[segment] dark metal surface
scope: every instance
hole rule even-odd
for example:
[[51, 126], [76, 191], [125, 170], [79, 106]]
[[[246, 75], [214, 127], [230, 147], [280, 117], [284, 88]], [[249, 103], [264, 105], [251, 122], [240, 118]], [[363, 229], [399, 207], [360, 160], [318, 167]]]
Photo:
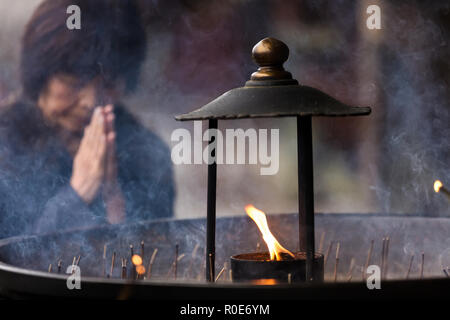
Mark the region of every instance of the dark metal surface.
[[189, 301], [204, 300], [290, 300], [303, 299], [307, 300], [342, 299], [358, 300], [363, 299], [375, 300], [380, 299], [439, 299], [446, 298], [446, 294], [450, 288], [450, 279], [401, 280], [384, 282], [381, 290], [368, 290], [366, 284], [362, 282], [342, 283], [303, 283], [268, 285], [256, 285], [245, 283], [235, 284], [213, 283], [183, 283], [170, 281], [132, 282], [83, 277], [82, 290], [67, 290], [66, 285], [66, 278], [62, 276], [50, 276], [42, 272], [32, 272], [9, 266], [0, 263], [0, 279], [1, 283], [0, 294], [9, 298], [70, 298], [93, 299], [141, 299], [164, 300], [185, 300]]
[[351, 116], [368, 115], [372, 110], [368, 107], [353, 107], [346, 105], [316, 89], [307, 86], [299, 85], [265, 86], [243, 87], [230, 90], [216, 99], [202, 107], [189, 113], [175, 117], [178, 121], [195, 120], [222, 119], [221, 120], [247, 118], [270, 117], [303, 116]]
[[315, 253], [314, 204], [314, 190], [313, 167], [312, 125], [312, 121], [311, 117], [297, 117], [297, 135], [298, 167], [298, 195], [299, 217], [299, 246], [301, 251], [306, 253], [306, 277], [308, 281], [312, 280], [315, 274], [314, 269], [313, 257]]
[[[203, 255], [199, 254], [194, 262], [192, 274], [184, 273], [191, 260], [180, 260], [177, 282], [167, 275], [167, 270], [173, 261], [173, 250], [176, 243], [180, 245], [180, 253], [190, 254], [195, 244], [205, 244], [205, 219], [175, 220], [161, 220], [126, 226], [115, 226], [41, 236], [17, 237], [0, 241], [0, 296], [13, 297], [64, 297], [97, 298], [172, 299], [314, 299], [336, 298], [340, 299], [385, 298], [437, 298], [450, 289], [450, 281], [442, 272], [440, 258], [448, 258], [448, 235], [450, 231], [450, 218], [425, 218], [414, 216], [355, 214], [316, 214], [316, 229], [319, 238], [326, 230], [326, 245], [330, 241], [340, 241], [341, 247], [338, 282], [334, 283], [331, 276], [334, 268], [333, 257], [329, 258], [328, 264], [324, 266], [325, 274], [325, 283], [261, 285], [225, 282], [209, 283], [194, 280], [197, 274], [203, 274]], [[144, 238], [147, 252], [158, 246], [159, 251], [154, 268], [155, 279], [141, 281], [119, 280], [119, 269], [113, 279], [101, 278], [101, 260], [104, 243], [108, 244], [108, 258], [112, 249], [116, 250], [118, 257], [128, 255], [129, 243], [138, 243]], [[217, 243], [220, 247], [217, 253], [217, 265], [221, 266], [230, 256], [243, 252], [251, 252], [261, 240], [256, 226], [247, 216], [217, 219]], [[358, 271], [354, 273], [353, 282], [347, 282], [345, 275], [351, 258], [356, 258], [358, 265], [364, 264], [371, 239], [376, 240], [372, 263], [379, 264], [381, 240], [387, 234], [392, 239], [389, 254], [389, 280], [382, 281], [382, 290], [368, 290]], [[287, 249], [294, 249], [298, 241], [298, 214], [268, 215], [268, 221], [273, 233]], [[48, 264], [62, 257], [65, 267], [78, 252], [83, 256], [80, 262], [82, 281], [80, 290], [68, 290], [66, 286], [67, 275], [46, 272]], [[419, 271], [415, 265], [408, 280], [404, 280], [411, 253], [426, 253], [425, 270], [425, 279], [419, 280]], [[204, 252], [202, 246], [197, 252]]]
[[253, 49], [253, 58], [259, 67], [258, 71], [252, 74], [251, 78], [244, 87], [232, 89], [204, 106], [189, 113], [174, 117], [179, 121], [193, 120], [255, 118], [260, 117], [311, 116], [347, 116], [368, 115], [371, 111], [370, 107], [353, 107], [342, 103], [317, 89], [302, 85], [298, 85], [297, 81], [292, 79], [291, 74], [283, 69], [283, 63], [287, 60], [289, 53], [288, 47], [281, 41], [271, 38], [266, 38], [259, 42]]
[[[264, 280], [269, 281], [274, 280], [278, 283], [297, 282], [305, 282], [307, 274], [307, 260], [304, 252], [295, 253], [295, 259], [286, 258], [280, 261], [268, 261], [271, 255], [267, 252], [262, 252], [258, 253], [249, 253], [232, 256], [230, 260], [232, 273], [234, 281]], [[316, 254], [314, 260], [314, 273], [309, 279], [313, 278], [315, 281], [322, 282], [324, 278], [323, 259], [323, 254]]]
[[[216, 197], [217, 175], [217, 165], [215, 160], [214, 162], [208, 165], [208, 174], [207, 197], [207, 216], [206, 239], [206, 279], [210, 282], [214, 282], [215, 276], [215, 248], [216, 218]], [[214, 120], [209, 120], [209, 129], [218, 129], [218, 121], [213, 119]], [[210, 150], [211, 157], [215, 157], [215, 150]], [[211, 138], [210, 141], [211, 144]]]

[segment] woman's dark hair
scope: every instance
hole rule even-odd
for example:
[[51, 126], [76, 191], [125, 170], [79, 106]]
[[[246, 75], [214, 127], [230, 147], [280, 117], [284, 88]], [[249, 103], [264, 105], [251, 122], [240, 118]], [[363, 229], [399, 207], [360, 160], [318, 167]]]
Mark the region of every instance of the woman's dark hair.
[[[36, 10], [28, 24], [22, 39], [21, 66], [20, 70], [24, 93], [30, 98], [35, 101], [48, 82], [49, 78], [56, 74], [61, 73], [73, 75], [84, 83], [99, 75], [109, 84], [114, 84], [116, 80], [121, 79], [125, 81], [127, 92], [133, 90], [136, 86], [141, 65], [145, 59], [146, 45], [145, 29], [141, 23], [136, 3], [132, 0], [45, 0]], [[69, 30], [66, 24], [68, 17], [67, 8], [72, 5], [77, 5], [81, 10], [81, 29]]]

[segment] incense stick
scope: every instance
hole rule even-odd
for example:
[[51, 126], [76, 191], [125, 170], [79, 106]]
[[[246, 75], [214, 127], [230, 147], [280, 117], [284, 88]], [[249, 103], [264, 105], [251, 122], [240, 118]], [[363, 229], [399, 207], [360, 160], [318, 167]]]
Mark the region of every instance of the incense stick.
[[147, 278], [150, 279], [152, 275], [152, 267], [156, 257], [156, 255], [158, 251], [158, 250], [159, 249], [155, 248], [152, 255], [150, 261], [149, 259], [149, 264], [147, 270]]
[[333, 241], [330, 241], [327, 251], [324, 258], [324, 269], [326, 265], [328, 260], [329, 255], [333, 245]]
[[177, 277], [177, 273], [178, 257], [179, 246], [180, 245], [176, 244], [175, 248], [175, 252], [174, 269], [174, 278], [176, 281]]
[[225, 273], [226, 269], [226, 262], [225, 262], [223, 267], [220, 271], [215, 280], [216, 283], [218, 280], [219, 280], [223, 273]]
[[105, 243], [103, 250], [103, 265], [102, 276], [105, 277], [106, 277], [106, 252], [107, 246]]
[[127, 260], [124, 258], [122, 258], [122, 271], [121, 278], [124, 279], [127, 277]]
[[390, 237], [388, 237], [386, 238], [385, 255], [384, 264], [384, 268], [382, 272], [384, 280], [385, 279], [387, 279], [388, 263], [389, 248], [390, 244]]
[[141, 255], [142, 261], [144, 261], [145, 245], [144, 241], [142, 240], [140, 244], [141, 248], [140, 246], [141, 251]]
[[410, 278], [409, 277], [412, 266], [412, 265], [414, 258], [414, 254], [412, 254], [410, 258], [408, 269], [406, 275], [406, 279]]
[[321, 253], [323, 253], [323, 246], [326, 232], [324, 230], [321, 235], [321, 238], [320, 239], [318, 252]]
[[114, 266], [115, 262], [116, 252], [114, 251], [112, 255], [111, 263], [110, 272], [110, 277], [113, 277]]
[[351, 281], [354, 267], [355, 265], [355, 258], [352, 257], [350, 262], [349, 269], [347, 275], [347, 281]]
[[374, 245], [374, 240], [371, 240], [371, 243], [368, 252], [366, 262], [364, 266], [364, 268], [362, 274], [362, 280], [364, 281], [365, 277], [366, 279], [366, 274], [368, 267], [370, 264], [371, 259]]
[[132, 262], [132, 258], [134, 255], [134, 247], [131, 243], [130, 246], [130, 277], [131, 279], [135, 279], [136, 274], [135, 269]]
[[334, 280], [336, 283], [337, 279], [337, 276], [339, 260], [340, 243], [341, 242], [337, 242], [336, 251], [336, 255], [334, 271]]
[[48, 268], [48, 273], [51, 273], [52, 271], [52, 264], [50, 264]]
[[450, 190], [449, 190], [443, 185], [441, 181], [437, 180], [434, 183], [434, 188], [435, 192], [443, 194], [447, 197], [448, 200], [450, 200]]
[[187, 270], [185, 274], [186, 274], [188, 278], [191, 273], [192, 268], [197, 251], [199, 247], [199, 245], [197, 242], [191, 254], [191, 257], [189, 265]]
[[73, 261], [71, 267], [72, 265], [71, 273], [73, 274], [75, 272], [75, 268], [76, 256], [74, 256]]
[[[175, 259], [174, 261], [171, 265], [171, 266], [168, 271], [166, 277], [169, 278], [172, 273], [176, 274], [174, 273], [176, 262], [175, 264]], [[186, 254], [181, 254], [181, 256], [180, 254], [176, 260], [178, 263], [185, 255]]]
[[423, 251], [421, 254], [421, 259], [422, 257], [421, 262], [420, 275], [420, 279], [423, 279], [424, 267], [424, 263], [425, 255]]
[[447, 268], [442, 268], [443, 271], [447, 278], [448, 276], [449, 278], [449, 274], [446, 269]]
[[[197, 275], [196, 279], [201, 282], [202, 276], [203, 278], [206, 273], [206, 264], [207, 264], [206, 260], [203, 260], [201, 264], [201, 267]], [[206, 253], [206, 249], [205, 247], [203, 254], [205, 257]]]
[[386, 247], [386, 238], [383, 237], [382, 239], [382, 243], [381, 260], [381, 277], [383, 280], [384, 276], [383, 274], [384, 266], [385, 253]]
[[61, 272], [62, 266], [62, 261], [61, 258], [58, 262], [57, 267], [58, 268], [57, 271], [59, 274]]

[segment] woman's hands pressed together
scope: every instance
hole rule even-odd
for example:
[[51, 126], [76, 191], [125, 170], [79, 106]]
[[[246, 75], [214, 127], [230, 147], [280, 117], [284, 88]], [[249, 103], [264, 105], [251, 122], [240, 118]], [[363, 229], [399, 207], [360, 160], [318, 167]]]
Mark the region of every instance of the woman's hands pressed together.
[[123, 220], [125, 216], [125, 202], [117, 180], [116, 141], [116, 135], [114, 125], [114, 112], [112, 104], [104, 107], [97, 107], [94, 111], [89, 125], [85, 128], [83, 137], [81, 141], [73, 162], [73, 170], [70, 182], [71, 186], [83, 200], [87, 204], [91, 203], [101, 190], [107, 211], [107, 218], [110, 223], [117, 223]]

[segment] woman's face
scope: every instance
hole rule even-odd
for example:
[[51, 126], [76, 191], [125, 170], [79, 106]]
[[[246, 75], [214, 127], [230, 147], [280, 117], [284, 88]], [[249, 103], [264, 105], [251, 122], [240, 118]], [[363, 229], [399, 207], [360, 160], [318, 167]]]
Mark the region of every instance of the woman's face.
[[89, 122], [93, 111], [96, 106], [109, 104], [113, 104], [119, 100], [123, 94], [124, 90], [124, 86], [121, 82], [113, 88], [107, 88], [102, 84], [100, 76], [95, 78], [86, 84], [80, 85], [80, 81], [75, 77], [68, 75], [60, 74], [52, 77], [48, 82], [47, 86], [40, 95], [38, 101], [38, 106], [41, 110], [46, 120], [50, 123], [59, 127], [64, 130], [74, 134], [80, 135]]

